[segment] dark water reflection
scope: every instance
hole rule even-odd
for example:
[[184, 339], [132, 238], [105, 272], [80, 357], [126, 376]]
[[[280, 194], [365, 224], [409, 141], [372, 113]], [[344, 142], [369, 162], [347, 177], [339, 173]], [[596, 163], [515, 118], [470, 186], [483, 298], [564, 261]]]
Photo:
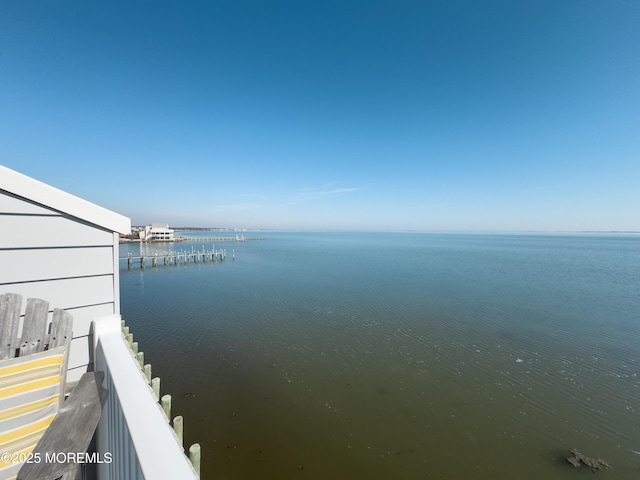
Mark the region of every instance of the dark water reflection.
[[[236, 261], [127, 270], [125, 261], [121, 270], [122, 312], [167, 392], [174, 396], [174, 414], [184, 414], [186, 443], [199, 442], [203, 448], [203, 479], [364, 478], [374, 479], [471, 478], [559, 479], [580, 473], [564, 461], [570, 447], [608, 460], [615, 468], [598, 474], [605, 478], [634, 478], [640, 466], [640, 272], [640, 239], [636, 236], [579, 236], [269, 233], [264, 241], [215, 245], [236, 251]], [[120, 253], [137, 252], [140, 247], [125, 245]], [[172, 248], [191, 250], [192, 244], [179, 243]]]

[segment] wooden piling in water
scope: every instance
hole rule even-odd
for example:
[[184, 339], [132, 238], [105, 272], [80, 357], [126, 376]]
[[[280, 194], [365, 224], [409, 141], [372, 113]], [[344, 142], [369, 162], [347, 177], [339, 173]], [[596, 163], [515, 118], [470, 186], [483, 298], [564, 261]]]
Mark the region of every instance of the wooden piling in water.
[[151, 385], [156, 401], [159, 401], [160, 397], [160, 377], [156, 377], [151, 380]]
[[161, 397], [161, 405], [164, 412], [166, 416], [168, 423], [171, 419], [171, 395], [167, 394]]
[[200, 444], [196, 443], [189, 448], [190, 459], [196, 473], [200, 478], [201, 449]]
[[178, 442], [182, 450], [184, 451], [183, 438], [184, 427], [183, 422], [183, 417], [181, 416], [176, 416], [173, 420], [173, 428], [176, 435], [178, 439]]

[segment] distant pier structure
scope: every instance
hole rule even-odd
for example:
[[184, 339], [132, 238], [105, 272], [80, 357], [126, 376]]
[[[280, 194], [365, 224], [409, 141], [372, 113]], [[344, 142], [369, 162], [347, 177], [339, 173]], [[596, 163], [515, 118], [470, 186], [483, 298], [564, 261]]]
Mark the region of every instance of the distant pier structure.
[[[226, 249], [215, 250], [215, 246], [210, 250], [203, 249], [199, 251], [192, 248], [191, 252], [185, 251], [155, 252], [152, 254], [144, 254], [134, 255], [130, 253], [127, 257], [120, 257], [120, 260], [127, 260], [128, 269], [133, 269], [134, 264], [138, 264], [142, 269], [149, 263], [154, 267], [161, 265], [172, 265], [207, 262], [225, 261], [227, 256]], [[232, 259], [235, 260], [235, 251], [232, 251]]]
[[205, 242], [209, 241], [220, 242], [243, 242], [255, 240], [265, 240], [265, 237], [247, 237], [243, 235], [234, 235], [236, 236], [214, 237], [200, 237], [182, 236], [178, 236], [174, 237], [174, 241], [184, 241]]

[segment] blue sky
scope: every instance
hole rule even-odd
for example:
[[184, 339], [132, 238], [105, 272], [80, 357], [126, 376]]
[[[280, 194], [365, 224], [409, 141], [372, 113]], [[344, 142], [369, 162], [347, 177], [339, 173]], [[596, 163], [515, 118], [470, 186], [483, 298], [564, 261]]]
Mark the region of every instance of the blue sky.
[[306, 1], [106, 2], [6, 0], [0, 3], [0, 163], [6, 166], [130, 217], [135, 225], [163, 221], [176, 225], [301, 229], [541, 231], [640, 230], [640, 4], [637, 0], [433, 1]]

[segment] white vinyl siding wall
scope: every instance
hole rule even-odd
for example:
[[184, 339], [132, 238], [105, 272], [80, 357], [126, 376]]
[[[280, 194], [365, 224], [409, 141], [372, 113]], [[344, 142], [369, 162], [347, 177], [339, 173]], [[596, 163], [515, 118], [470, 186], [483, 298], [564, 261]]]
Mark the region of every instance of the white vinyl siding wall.
[[49, 302], [50, 308], [64, 308], [74, 317], [73, 332], [69, 361], [68, 382], [75, 382], [86, 370], [92, 369], [93, 357], [90, 330], [91, 320], [100, 316], [120, 313], [119, 296], [118, 254], [119, 238], [116, 232], [0, 189], [0, 293], [15, 292], [27, 297], [41, 298]]

